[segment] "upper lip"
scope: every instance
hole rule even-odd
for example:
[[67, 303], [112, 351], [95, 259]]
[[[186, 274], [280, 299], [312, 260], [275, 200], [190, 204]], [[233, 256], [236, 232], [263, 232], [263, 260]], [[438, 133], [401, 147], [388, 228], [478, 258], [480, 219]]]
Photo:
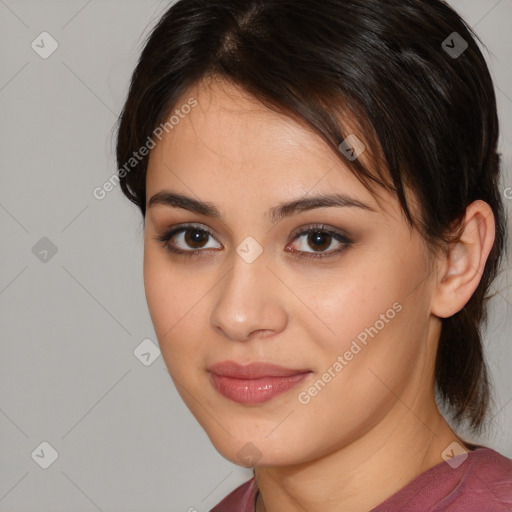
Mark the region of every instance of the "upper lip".
[[231, 361], [224, 361], [212, 365], [207, 369], [212, 373], [221, 376], [243, 379], [256, 379], [266, 377], [286, 377], [310, 372], [312, 370], [304, 369], [291, 369], [279, 365], [263, 362], [254, 362], [244, 365]]

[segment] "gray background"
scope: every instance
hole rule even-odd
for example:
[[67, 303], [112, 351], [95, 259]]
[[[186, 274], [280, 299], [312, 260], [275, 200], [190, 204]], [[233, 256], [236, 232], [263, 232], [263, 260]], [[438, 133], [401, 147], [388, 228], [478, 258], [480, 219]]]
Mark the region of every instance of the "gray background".
[[[100, 202], [91, 193], [116, 171], [113, 127], [126, 96], [129, 80], [146, 34], [170, 3], [146, 0], [70, 1], [0, 0], [1, 65], [0, 70], [1, 146], [0, 217], [1, 239], [0, 292], [0, 508], [1, 512], [156, 511], [206, 511], [252, 474], [221, 458], [179, 398], [160, 355], [147, 367], [133, 353], [144, 338], [157, 342], [145, 302], [142, 274], [142, 226], [139, 211], [122, 196], [119, 186]], [[451, 2], [477, 30], [490, 51], [487, 55], [495, 81], [502, 125], [501, 148], [506, 163], [502, 189], [512, 186], [512, 33], [512, 0], [455, 0]], [[511, 271], [506, 269], [498, 284], [486, 339], [490, 369], [498, 391], [490, 434], [480, 441], [512, 458], [512, 343]], [[60, 46], [48, 59], [41, 58], [30, 45], [43, 30], [49, 32]], [[38, 446], [47, 441], [59, 454], [48, 470], [38, 464], [50, 461], [50, 450]], [[510, 214], [512, 200], [506, 202]]]

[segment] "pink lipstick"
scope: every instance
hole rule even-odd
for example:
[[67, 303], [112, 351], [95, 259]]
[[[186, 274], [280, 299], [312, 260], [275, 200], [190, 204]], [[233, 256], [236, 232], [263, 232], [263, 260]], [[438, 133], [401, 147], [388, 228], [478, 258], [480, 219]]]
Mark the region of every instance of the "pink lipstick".
[[213, 365], [208, 368], [211, 383], [217, 391], [227, 398], [242, 404], [252, 405], [264, 403], [289, 390], [307, 377], [312, 371], [307, 369], [291, 369], [276, 365], [262, 362], [257, 362], [246, 365], [241, 365], [232, 361], [225, 361]]

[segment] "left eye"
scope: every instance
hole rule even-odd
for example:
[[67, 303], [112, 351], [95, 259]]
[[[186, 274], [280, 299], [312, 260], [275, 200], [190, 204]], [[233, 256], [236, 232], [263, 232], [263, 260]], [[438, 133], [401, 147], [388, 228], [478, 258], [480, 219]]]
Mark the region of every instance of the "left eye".
[[[314, 253], [325, 252], [330, 248], [332, 249], [332, 245], [337, 242], [339, 247], [339, 245], [347, 244], [350, 242], [343, 235], [330, 231], [318, 228], [309, 228], [309, 229], [302, 231], [295, 236], [295, 240], [303, 239], [298, 248], [292, 251], [308, 252], [307, 247], [312, 248]], [[332, 253], [337, 251], [328, 251]]]
[[[292, 252], [297, 252], [308, 253], [308, 256], [319, 257], [326, 256], [335, 253], [337, 253], [345, 247], [350, 245], [352, 241], [342, 234], [331, 230], [327, 230], [323, 227], [310, 227], [296, 234], [294, 240], [299, 240], [298, 248], [292, 249]], [[307, 248], [312, 248], [312, 251], [308, 251]], [[333, 243], [336, 248], [333, 249]]]
[[[293, 247], [288, 251], [296, 253], [297, 257], [308, 257], [319, 258], [329, 256], [338, 253], [353, 243], [343, 234], [339, 232], [327, 229], [323, 226], [312, 226], [305, 228], [294, 235], [293, 241], [298, 240], [300, 241], [298, 248], [291, 245], [286, 247]], [[222, 249], [221, 245], [216, 246], [208, 245], [208, 238], [214, 239], [213, 235], [207, 230], [196, 226], [183, 226], [174, 228], [156, 237], [157, 241], [162, 243], [166, 249], [172, 253], [188, 256], [202, 255], [206, 253], [203, 249], [217, 250]], [[337, 245], [337, 248], [332, 249], [332, 244]], [[308, 247], [314, 250], [308, 251]]]

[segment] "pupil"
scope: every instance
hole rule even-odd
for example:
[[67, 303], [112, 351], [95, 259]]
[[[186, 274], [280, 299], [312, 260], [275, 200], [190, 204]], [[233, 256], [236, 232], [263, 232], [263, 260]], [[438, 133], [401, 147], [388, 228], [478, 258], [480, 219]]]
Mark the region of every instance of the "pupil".
[[327, 233], [321, 232], [315, 232], [309, 235], [308, 242], [312, 242], [316, 247], [312, 247], [313, 249], [318, 250], [322, 250], [328, 248], [330, 244], [330, 237], [332, 236]]

